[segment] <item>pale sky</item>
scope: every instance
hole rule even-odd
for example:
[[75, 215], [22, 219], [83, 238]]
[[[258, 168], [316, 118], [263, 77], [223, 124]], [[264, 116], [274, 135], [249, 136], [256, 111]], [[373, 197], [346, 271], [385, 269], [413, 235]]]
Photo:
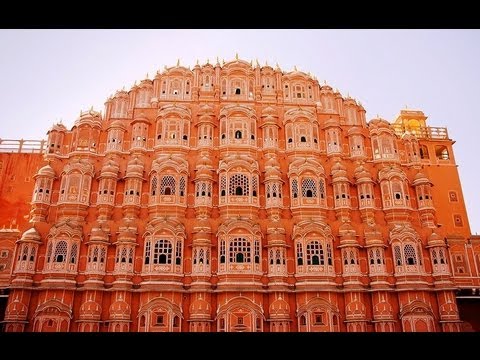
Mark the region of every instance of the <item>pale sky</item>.
[[348, 94], [361, 102], [367, 111], [367, 121], [378, 115], [392, 122], [403, 107], [421, 110], [428, 116], [427, 123], [431, 126], [447, 127], [450, 137], [455, 140], [454, 155], [458, 165], [472, 233], [480, 232], [480, 203], [476, 187], [480, 127], [476, 109], [480, 96], [480, 30], [285, 30], [85, 30], [2, 30], [0, 35], [0, 104], [2, 123], [0, 139], [46, 139], [46, 133], [53, 123], [61, 120], [70, 129], [81, 111], [93, 106], [95, 110], [103, 112], [106, 98], [124, 86], [128, 90], [135, 81], [144, 79], [147, 73], [151, 79], [158, 70], [175, 65], [179, 58], [182, 65], [193, 67], [198, 58], [201, 64], [209, 60], [215, 64], [216, 57], [230, 61], [238, 53], [240, 58], [248, 61], [258, 59], [261, 64], [279, 65], [284, 71], [291, 71], [296, 64], [298, 69], [316, 76], [322, 84], [324, 79], [344, 95]]

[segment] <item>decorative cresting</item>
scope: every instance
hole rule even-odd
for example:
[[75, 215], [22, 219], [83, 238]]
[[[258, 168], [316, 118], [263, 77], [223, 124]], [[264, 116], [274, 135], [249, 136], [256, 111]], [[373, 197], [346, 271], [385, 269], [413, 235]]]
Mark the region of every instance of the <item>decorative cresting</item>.
[[252, 107], [245, 105], [235, 105], [225, 105], [220, 111], [219, 119], [220, 123], [220, 146], [257, 146], [257, 119], [255, 111]]
[[[183, 245], [186, 238], [185, 226], [180, 222], [174, 218], [156, 218], [147, 224], [144, 235], [145, 243], [144, 241], [142, 275], [145, 282], [160, 280], [167, 281], [179, 281], [183, 274]], [[157, 275], [170, 274], [171, 276], [159, 276]]]
[[297, 299], [297, 310], [296, 314], [298, 323], [298, 328], [300, 332], [338, 332], [340, 329], [340, 313], [337, 306], [323, 297], [313, 297], [305, 303], [300, 303]]
[[160, 107], [157, 114], [156, 125], [155, 150], [160, 150], [165, 149], [165, 145], [169, 148], [174, 147], [184, 147], [189, 146], [191, 116], [191, 112], [189, 108], [180, 104], [168, 104]]
[[38, 305], [33, 317], [34, 321], [34, 332], [66, 332], [70, 330], [70, 322], [72, 318], [72, 307], [57, 299], [51, 299]]
[[148, 303], [141, 305], [138, 313], [139, 321], [139, 325], [138, 332], [181, 332], [181, 322], [183, 318], [182, 309], [179, 305], [163, 297], [159, 297], [149, 301]]
[[[322, 222], [308, 220], [304, 220], [295, 224], [293, 229], [292, 238], [295, 247], [296, 265], [296, 274], [299, 282], [314, 280], [321, 281], [329, 284], [334, 285], [333, 281], [335, 276], [333, 253], [333, 246], [334, 238], [330, 226]], [[297, 283], [297, 286], [302, 285]]]
[[432, 311], [431, 306], [420, 300], [414, 300], [406, 304], [402, 305], [401, 304], [399, 317], [400, 317], [402, 325], [402, 330], [405, 332], [431, 332], [436, 331], [435, 326], [436, 319], [434, 314]]
[[262, 232], [259, 224], [248, 218], [228, 218], [219, 226], [217, 234], [218, 240], [218, 275], [229, 274], [251, 274], [262, 275]]
[[285, 128], [286, 147], [287, 154], [294, 152], [306, 152], [311, 153], [312, 150], [318, 150], [319, 146], [318, 142], [319, 138], [319, 131], [317, 118], [313, 110], [298, 107], [289, 110], [285, 112], [284, 117], [283, 124]]
[[45, 260], [44, 268], [43, 272], [48, 275], [43, 281], [48, 281], [49, 277], [53, 276], [60, 277], [64, 277], [69, 280], [74, 284], [74, 277], [77, 273], [77, 269], [79, 260], [79, 251], [81, 242], [83, 238], [83, 231], [82, 226], [75, 222], [67, 220], [63, 220], [52, 226], [47, 236], [47, 250]]
[[216, 315], [217, 331], [222, 332], [263, 332], [263, 324], [265, 320], [265, 317], [262, 305], [255, 302], [251, 299], [243, 296], [238, 296], [219, 306]]

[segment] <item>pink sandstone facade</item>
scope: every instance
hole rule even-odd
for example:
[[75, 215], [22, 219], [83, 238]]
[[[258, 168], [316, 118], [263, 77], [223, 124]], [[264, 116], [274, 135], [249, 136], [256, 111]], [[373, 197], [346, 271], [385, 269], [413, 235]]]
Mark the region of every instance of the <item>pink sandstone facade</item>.
[[[406, 331], [453, 332], [467, 329], [459, 314], [457, 295], [465, 291], [475, 294], [480, 284], [480, 238], [471, 236], [451, 141], [445, 128], [427, 127], [426, 116], [418, 110], [403, 110], [392, 124], [378, 117], [367, 122], [363, 105], [300, 71], [284, 72], [278, 67], [260, 66], [237, 59], [224, 63], [197, 65], [191, 70], [178, 64], [107, 100], [104, 114], [91, 110], [82, 112], [70, 130], [60, 123], [49, 129], [44, 154], [28, 154], [34, 170], [12, 160], [13, 154], [0, 154], [3, 170], [8, 163], [11, 171], [1, 173], [2, 200], [10, 204], [1, 219], [11, 221], [0, 233], [0, 258], [9, 259], [0, 270], [0, 279], [5, 300], [3, 331], [140, 332], [381, 332]], [[28, 193], [27, 210], [7, 191], [10, 185]], [[26, 181], [11, 179], [13, 173]]]

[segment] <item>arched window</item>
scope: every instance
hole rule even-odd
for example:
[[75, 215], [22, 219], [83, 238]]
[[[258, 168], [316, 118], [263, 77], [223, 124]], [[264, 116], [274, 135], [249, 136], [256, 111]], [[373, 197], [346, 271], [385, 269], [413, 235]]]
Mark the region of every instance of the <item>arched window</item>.
[[54, 258], [54, 262], [61, 263], [66, 261], [67, 253], [67, 242], [62, 240], [58, 242], [55, 248]]
[[306, 249], [307, 261], [307, 265], [324, 265], [324, 251], [322, 246], [319, 241], [312, 241], [308, 243], [307, 244]]
[[241, 139], [242, 137], [242, 132], [239, 130], [238, 129], [235, 133], [235, 138], [237, 139]]
[[156, 242], [154, 246], [153, 253], [153, 263], [156, 264], [171, 264], [172, 262], [172, 244], [169, 240], [165, 240], [161, 239]]
[[230, 241], [229, 250], [229, 261], [232, 263], [251, 263], [251, 242], [244, 238], [235, 238]]
[[163, 195], [175, 195], [175, 188], [176, 182], [174, 177], [170, 175], [166, 175], [168, 176], [163, 176], [161, 181], [160, 194]]
[[248, 196], [250, 192], [249, 185], [249, 177], [243, 174], [234, 174], [230, 177], [229, 186], [229, 195], [244, 196]]
[[304, 178], [302, 181], [302, 196], [305, 197], [317, 197], [317, 192], [316, 181], [312, 178]]
[[406, 244], [404, 247], [405, 263], [408, 265], [416, 265], [417, 263], [417, 257], [416, 252], [414, 248], [411, 244]]

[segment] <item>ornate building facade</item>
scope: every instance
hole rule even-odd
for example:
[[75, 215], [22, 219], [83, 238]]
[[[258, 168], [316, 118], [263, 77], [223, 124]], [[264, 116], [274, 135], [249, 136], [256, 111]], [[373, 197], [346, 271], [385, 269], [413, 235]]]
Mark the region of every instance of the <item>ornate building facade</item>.
[[480, 287], [480, 239], [471, 236], [451, 141], [445, 128], [428, 127], [422, 111], [402, 110], [393, 124], [378, 117], [367, 122], [363, 106], [305, 73], [252, 64], [238, 59], [225, 63], [197, 65], [192, 70], [176, 65], [108, 98], [104, 114], [92, 110], [81, 113], [70, 130], [58, 123], [49, 130], [43, 160], [32, 175], [31, 206], [26, 227], [13, 233], [9, 294], [3, 324], [5, 331], [216, 332], [428, 331], [447, 332], [463, 330], [456, 299], [457, 290]]

